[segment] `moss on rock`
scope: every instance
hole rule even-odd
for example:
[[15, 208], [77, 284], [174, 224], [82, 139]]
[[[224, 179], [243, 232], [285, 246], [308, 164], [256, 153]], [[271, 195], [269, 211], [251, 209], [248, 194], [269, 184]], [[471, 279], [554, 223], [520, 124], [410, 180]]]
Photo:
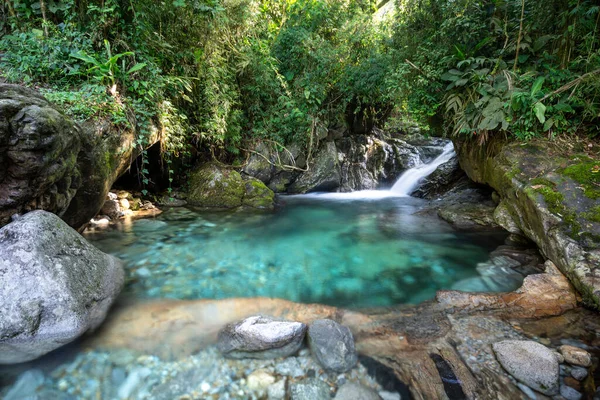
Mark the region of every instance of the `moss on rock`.
[[235, 170], [222, 167], [214, 163], [208, 163], [193, 171], [190, 175], [189, 185], [190, 189], [187, 199], [188, 203], [195, 206], [217, 208], [224, 208], [229, 209], [244, 206], [255, 208], [269, 208], [273, 206], [274, 198], [274, 193], [269, 189], [260, 180], [253, 178], [242, 178], [241, 174]]

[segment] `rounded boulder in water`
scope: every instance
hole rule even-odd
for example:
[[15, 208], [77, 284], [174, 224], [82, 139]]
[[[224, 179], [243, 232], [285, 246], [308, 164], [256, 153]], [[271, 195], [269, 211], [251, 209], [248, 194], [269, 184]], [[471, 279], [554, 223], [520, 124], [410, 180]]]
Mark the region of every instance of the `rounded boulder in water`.
[[248, 358], [265, 359], [287, 357], [296, 353], [302, 346], [307, 327], [304, 323], [280, 320], [265, 316], [253, 316], [227, 326], [219, 332], [217, 346], [220, 352], [227, 358], [240, 359]]
[[348, 327], [343, 326], [332, 320], [326, 319], [314, 321], [308, 328], [308, 340], [310, 349], [315, 358], [317, 359], [324, 369], [340, 373], [348, 371], [356, 365], [358, 358], [353, 337], [351, 332]]

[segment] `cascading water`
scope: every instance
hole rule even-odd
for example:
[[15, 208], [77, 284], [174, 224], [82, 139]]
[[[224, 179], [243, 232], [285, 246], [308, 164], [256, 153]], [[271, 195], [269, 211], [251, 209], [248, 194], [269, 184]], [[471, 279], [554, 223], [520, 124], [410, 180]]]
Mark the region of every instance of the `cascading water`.
[[439, 156], [429, 163], [419, 165], [404, 172], [390, 190], [364, 190], [346, 193], [312, 193], [301, 195], [299, 197], [329, 200], [373, 200], [397, 197], [410, 197], [410, 195], [418, 186], [421, 181], [432, 173], [441, 165], [447, 162], [456, 155], [452, 142], [448, 142], [443, 148], [442, 152]]
[[406, 171], [400, 177], [393, 186], [390, 191], [396, 195], [401, 196], [408, 196], [416, 189], [418, 185], [423, 179], [431, 174], [441, 165], [447, 162], [455, 156], [454, 146], [452, 142], [450, 142], [444, 146], [442, 154], [441, 154], [430, 163], [421, 165]]

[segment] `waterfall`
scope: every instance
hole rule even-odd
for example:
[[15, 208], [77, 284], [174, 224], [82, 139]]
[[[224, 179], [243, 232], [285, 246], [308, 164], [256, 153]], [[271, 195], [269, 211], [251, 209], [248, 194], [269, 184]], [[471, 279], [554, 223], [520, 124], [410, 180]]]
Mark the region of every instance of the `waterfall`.
[[404, 172], [396, 182], [391, 189], [391, 192], [399, 196], [409, 196], [417, 187], [421, 180], [433, 173], [440, 165], [445, 163], [454, 157], [455, 153], [453, 143], [450, 142], [444, 146], [442, 154], [429, 163], [420, 165]]

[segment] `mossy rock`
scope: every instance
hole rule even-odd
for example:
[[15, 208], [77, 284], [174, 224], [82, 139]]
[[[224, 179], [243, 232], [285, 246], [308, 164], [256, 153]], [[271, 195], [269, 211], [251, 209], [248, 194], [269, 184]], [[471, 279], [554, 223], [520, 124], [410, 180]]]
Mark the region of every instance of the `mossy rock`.
[[245, 185], [245, 194], [242, 202], [244, 206], [259, 209], [268, 209], [273, 207], [275, 197], [274, 192], [267, 187], [263, 182], [255, 178], [249, 177], [244, 177]]
[[586, 304], [591, 307], [600, 309], [600, 283], [596, 277], [600, 272], [600, 207], [598, 201], [600, 197], [600, 160], [584, 154], [572, 154], [569, 150], [549, 140], [538, 139], [525, 143], [508, 141], [495, 138], [482, 146], [475, 141], [463, 140], [456, 142], [461, 165], [471, 179], [479, 183], [487, 184], [496, 190], [502, 199], [505, 214], [510, 215], [516, 228], [522, 230], [523, 234], [538, 245], [543, 255], [553, 261], [570, 280], [582, 295]]
[[273, 206], [274, 200], [274, 193], [269, 189], [262, 182], [257, 179], [248, 177], [244, 178], [238, 171], [220, 166], [214, 163], [208, 163], [193, 171], [190, 175], [189, 186], [190, 188], [187, 200], [190, 205], [202, 207], [219, 208], [230, 209], [245, 206], [255, 208], [269, 208]]

